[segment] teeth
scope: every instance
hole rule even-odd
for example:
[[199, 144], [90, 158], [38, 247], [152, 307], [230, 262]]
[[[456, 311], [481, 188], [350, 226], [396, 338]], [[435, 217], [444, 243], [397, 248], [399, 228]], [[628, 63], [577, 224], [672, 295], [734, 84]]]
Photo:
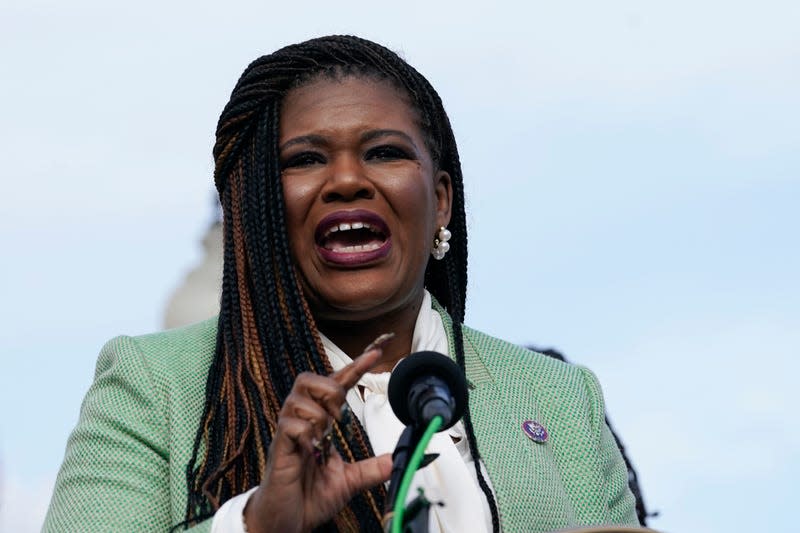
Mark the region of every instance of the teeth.
[[339, 253], [346, 253], [365, 252], [374, 250], [379, 249], [381, 245], [377, 243], [370, 243], [363, 245], [354, 245], [334, 248], [332, 251]]
[[363, 222], [354, 222], [352, 223], [341, 223], [337, 225], [332, 226], [326, 231], [326, 236], [332, 233], [340, 231], [345, 231], [359, 229], [367, 229], [374, 232], [378, 232], [369, 223]]

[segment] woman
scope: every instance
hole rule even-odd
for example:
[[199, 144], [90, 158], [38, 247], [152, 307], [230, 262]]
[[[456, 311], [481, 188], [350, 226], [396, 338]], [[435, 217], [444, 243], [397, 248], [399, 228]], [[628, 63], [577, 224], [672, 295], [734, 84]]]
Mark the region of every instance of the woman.
[[400, 430], [385, 401], [385, 384], [394, 365], [408, 353], [429, 348], [449, 354], [464, 369], [471, 388], [468, 412], [451, 431], [436, 435], [437, 459], [417, 476], [427, 495], [438, 493], [446, 506], [433, 508], [431, 525], [434, 530], [546, 531], [574, 525], [605, 523], [636, 524], [633, 498], [627, 488], [625, 466], [604, 423], [600, 388], [590, 372], [534, 354], [462, 326], [466, 288], [467, 249], [462, 176], [453, 133], [438, 95], [420, 74], [384, 46], [353, 37], [334, 36], [290, 46], [255, 61], [245, 70], [220, 118], [214, 150], [216, 184], [224, 211], [224, 277], [219, 319], [144, 337], [114, 339], [104, 348], [77, 427], [70, 440], [44, 530], [151, 531], [186, 525], [192, 530], [303, 531], [317, 529], [380, 531], [392, 447]]

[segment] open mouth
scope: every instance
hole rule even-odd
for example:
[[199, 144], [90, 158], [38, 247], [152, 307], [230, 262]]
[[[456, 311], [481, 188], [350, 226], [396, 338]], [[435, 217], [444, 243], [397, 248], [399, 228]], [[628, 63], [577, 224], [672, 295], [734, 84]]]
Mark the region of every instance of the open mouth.
[[315, 238], [320, 253], [327, 259], [339, 263], [349, 263], [369, 261], [386, 254], [390, 243], [388, 226], [380, 217], [368, 211], [356, 210], [350, 211], [336, 212], [324, 218], [317, 227]]
[[346, 253], [370, 251], [380, 248], [386, 240], [385, 234], [377, 228], [365, 222], [358, 221], [350, 223], [344, 222], [330, 227], [323, 236], [321, 244], [325, 249], [340, 253]]

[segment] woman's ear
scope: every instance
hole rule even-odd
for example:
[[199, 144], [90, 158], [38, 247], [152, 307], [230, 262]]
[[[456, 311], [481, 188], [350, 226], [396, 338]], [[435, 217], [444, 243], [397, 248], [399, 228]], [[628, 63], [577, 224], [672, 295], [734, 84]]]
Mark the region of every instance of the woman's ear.
[[451, 216], [452, 202], [452, 187], [451, 178], [446, 171], [441, 170], [437, 172], [435, 184], [436, 204], [437, 213], [436, 216], [436, 224], [437, 228], [444, 226], [445, 228], [449, 224]]

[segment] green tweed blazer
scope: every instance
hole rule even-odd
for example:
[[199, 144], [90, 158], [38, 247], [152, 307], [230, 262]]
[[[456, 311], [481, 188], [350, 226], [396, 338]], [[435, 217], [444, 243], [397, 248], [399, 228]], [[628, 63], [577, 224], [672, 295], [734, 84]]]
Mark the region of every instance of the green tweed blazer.
[[[206, 379], [215, 349], [216, 318], [190, 326], [140, 337], [119, 337], [109, 341], [101, 351], [93, 383], [82, 405], [79, 422], [70, 437], [43, 530], [49, 532], [164, 532], [184, 519], [187, 491], [185, 475], [204, 403]], [[590, 371], [541, 355], [464, 327], [466, 374], [471, 387], [469, 403], [478, 444], [498, 500], [502, 529], [506, 532], [542, 532], [583, 525], [610, 524], [637, 525], [633, 496], [628, 488], [626, 467], [604, 420], [604, 406], [599, 383]], [[549, 439], [542, 444], [531, 441], [521, 429], [525, 420], [539, 421], [549, 432]], [[451, 320], [442, 312], [453, 354]], [[210, 519], [190, 529], [195, 532], [210, 531]]]

